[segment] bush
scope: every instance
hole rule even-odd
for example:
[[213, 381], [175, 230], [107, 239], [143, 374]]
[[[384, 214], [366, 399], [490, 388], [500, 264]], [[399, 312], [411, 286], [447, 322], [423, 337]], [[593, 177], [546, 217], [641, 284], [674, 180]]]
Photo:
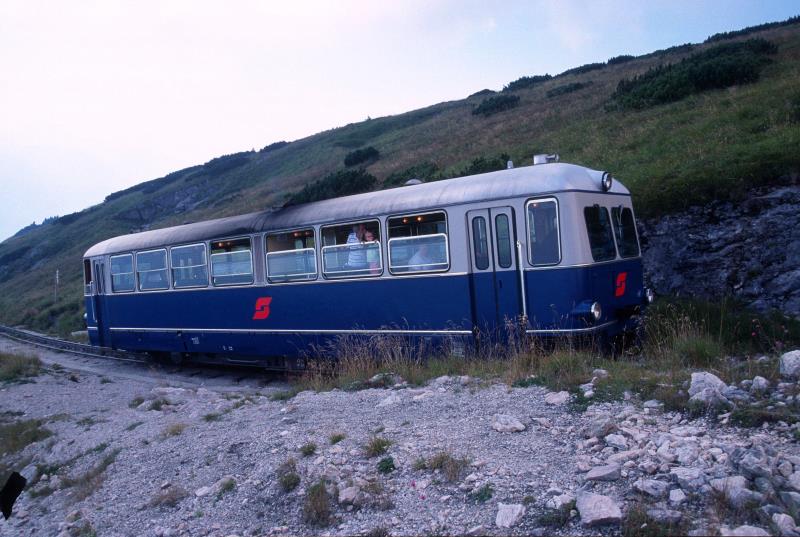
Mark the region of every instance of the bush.
[[301, 190], [290, 197], [286, 206], [305, 203], [370, 191], [377, 182], [375, 177], [361, 169], [356, 170], [345, 170], [333, 173], [318, 181], [306, 186]]
[[502, 91], [504, 92], [515, 91], [532, 87], [547, 81], [553, 78], [550, 74], [543, 75], [525, 76], [511, 82], [505, 86]]
[[280, 141], [269, 144], [260, 150], [259, 152], [264, 153], [272, 152], [288, 145], [289, 145], [289, 142], [283, 141]]
[[794, 16], [783, 21], [773, 22], [747, 27], [739, 30], [714, 34], [705, 40], [705, 43], [715, 42], [741, 36], [768, 29], [800, 23], [800, 16]]
[[483, 115], [485, 118], [494, 114], [508, 110], [518, 105], [520, 100], [519, 96], [513, 95], [498, 95], [484, 99], [481, 103], [472, 110], [472, 115]]
[[771, 42], [759, 38], [742, 42], [719, 45], [695, 54], [677, 64], [659, 66], [631, 79], [622, 79], [611, 99], [621, 108], [640, 109], [679, 100], [696, 93], [711, 89], [720, 89], [734, 85], [754, 82], [758, 80], [761, 70], [770, 60], [765, 56], [776, 53], [777, 47]]
[[626, 63], [635, 59], [635, 56], [629, 55], [620, 55], [611, 58], [606, 61], [607, 65], [614, 65], [619, 64]]
[[496, 92], [492, 90], [488, 89], [483, 89], [468, 96], [467, 99], [478, 97], [482, 97], [492, 95], [494, 95]]
[[326, 489], [324, 481], [321, 480], [309, 488], [307, 492], [303, 510], [305, 522], [313, 525], [322, 526], [328, 525], [330, 521], [331, 509], [331, 498]]
[[560, 77], [572, 74], [580, 74], [604, 68], [606, 64], [603, 62], [598, 63], [592, 63], [569, 69], [556, 76]]
[[390, 473], [396, 469], [393, 458], [390, 455], [381, 459], [377, 464], [377, 468], [380, 473], [386, 474]]
[[347, 154], [344, 159], [344, 165], [347, 167], [351, 167], [365, 162], [374, 160], [379, 157], [379, 151], [375, 148], [369, 145], [368, 147], [355, 150]]
[[365, 453], [368, 457], [373, 457], [385, 454], [392, 442], [392, 441], [386, 438], [374, 436], [375, 437], [371, 437], [364, 449]]
[[502, 153], [494, 157], [479, 157], [475, 159], [465, 168], [458, 172], [457, 176], [466, 176], [473, 175], [506, 169], [508, 160], [511, 158], [507, 153]]
[[296, 471], [296, 462], [293, 458], [289, 458], [279, 466], [276, 472], [278, 478], [278, 482], [282, 490], [287, 493], [295, 489], [300, 484], [300, 477]]
[[403, 184], [408, 180], [416, 178], [430, 182], [442, 178], [441, 172], [436, 164], [432, 162], [424, 162], [410, 167], [404, 170], [391, 173], [384, 182], [384, 186], [399, 186]]
[[251, 152], [241, 152], [239, 153], [225, 155], [213, 159], [205, 163], [202, 168], [205, 173], [212, 176], [218, 176], [240, 166], [249, 163]]
[[41, 360], [37, 356], [29, 355], [21, 355], [4, 353], [0, 353], [0, 382], [4, 382], [19, 381], [23, 379], [36, 376], [39, 374], [42, 364]]
[[316, 453], [317, 446], [314, 442], [310, 442], [303, 445], [300, 449], [301, 454], [305, 457], [308, 457]]
[[546, 92], [546, 97], [550, 98], [574, 92], [594, 84], [590, 81], [585, 83], [578, 82], [562, 85], [551, 89]]

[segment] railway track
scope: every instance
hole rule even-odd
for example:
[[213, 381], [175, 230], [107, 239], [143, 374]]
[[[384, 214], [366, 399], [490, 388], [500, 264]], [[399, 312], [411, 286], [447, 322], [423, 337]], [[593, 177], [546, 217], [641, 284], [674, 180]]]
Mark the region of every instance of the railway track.
[[0, 325], [0, 334], [14, 340], [57, 351], [62, 351], [95, 358], [100, 358], [133, 363], [148, 363], [148, 358], [144, 355], [102, 348], [86, 344], [64, 340], [31, 331]]

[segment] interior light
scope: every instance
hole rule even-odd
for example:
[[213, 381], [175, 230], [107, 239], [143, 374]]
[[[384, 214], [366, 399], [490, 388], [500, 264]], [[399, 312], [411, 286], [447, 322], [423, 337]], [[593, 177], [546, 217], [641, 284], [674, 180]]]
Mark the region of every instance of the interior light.
[[423, 217], [422, 216], [418, 216], [417, 219], [418, 222], [422, 222], [423, 221]]

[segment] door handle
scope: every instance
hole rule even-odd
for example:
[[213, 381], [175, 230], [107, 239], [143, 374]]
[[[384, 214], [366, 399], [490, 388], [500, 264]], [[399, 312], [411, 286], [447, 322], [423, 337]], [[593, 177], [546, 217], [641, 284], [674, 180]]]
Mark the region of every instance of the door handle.
[[503, 287], [502, 280], [498, 280], [498, 284], [499, 288], [503, 289], [501, 288]]

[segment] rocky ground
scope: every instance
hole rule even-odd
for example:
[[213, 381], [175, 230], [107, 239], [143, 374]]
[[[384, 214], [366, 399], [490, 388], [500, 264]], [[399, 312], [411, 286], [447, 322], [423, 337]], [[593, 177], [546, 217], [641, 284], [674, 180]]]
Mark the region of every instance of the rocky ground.
[[[732, 426], [727, 408], [743, 401], [771, 410], [793, 407], [800, 371], [800, 352], [786, 354], [780, 366], [786, 381], [778, 384], [759, 378], [731, 387], [709, 373], [696, 373], [687, 389], [695, 402], [721, 409], [697, 420], [663, 409], [662, 402], [630, 399], [578, 408], [566, 392], [555, 393], [536, 386], [518, 388], [467, 377], [441, 377], [422, 387], [410, 387], [397, 377], [385, 388], [320, 393], [302, 392], [287, 400], [282, 381], [255, 388], [171, 386], [168, 378], [114, 376], [114, 364], [98, 372], [46, 367], [38, 377], [0, 387], [0, 426], [6, 435], [15, 423], [34, 423], [47, 430], [19, 452], [1, 454], [3, 463], [19, 470], [30, 481], [8, 521], [0, 522], [0, 536], [23, 535], [331, 535], [442, 535], [615, 534], [663, 529], [693, 535], [800, 535], [793, 518], [800, 509], [800, 451], [795, 426], [780, 422], [753, 429]], [[25, 348], [0, 339], [0, 352]], [[59, 356], [36, 350], [46, 365]]]

